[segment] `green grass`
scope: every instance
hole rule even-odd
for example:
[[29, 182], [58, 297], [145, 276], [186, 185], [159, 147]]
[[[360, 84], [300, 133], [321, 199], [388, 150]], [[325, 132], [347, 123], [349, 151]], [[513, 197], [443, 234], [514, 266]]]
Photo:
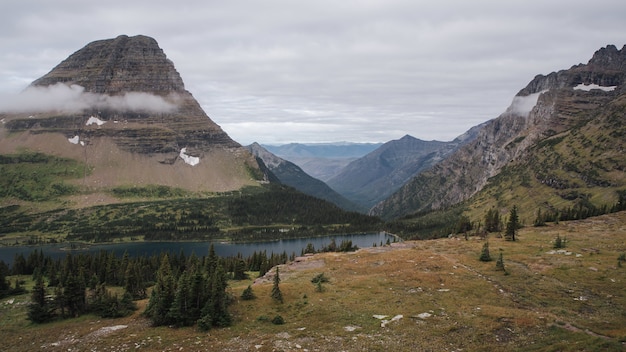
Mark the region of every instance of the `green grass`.
[[64, 181], [81, 178], [87, 170], [84, 165], [72, 159], [62, 158], [34, 152], [23, 151], [16, 154], [0, 155], [0, 194], [0, 198], [13, 198], [25, 201], [46, 201], [69, 195], [79, 193], [79, 188]]

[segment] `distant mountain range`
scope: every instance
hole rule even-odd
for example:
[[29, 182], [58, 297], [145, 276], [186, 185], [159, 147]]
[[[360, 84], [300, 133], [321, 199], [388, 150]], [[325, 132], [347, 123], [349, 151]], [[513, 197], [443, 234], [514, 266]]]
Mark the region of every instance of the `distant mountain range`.
[[309, 175], [295, 164], [279, 157], [270, 152], [257, 143], [254, 143], [246, 147], [254, 155], [261, 160], [272, 174], [282, 183], [292, 187], [306, 194], [329, 201], [343, 209], [353, 211], [366, 212], [367, 208], [361, 207], [345, 198], [336, 192], [323, 182]]
[[368, 208], [385, 199], [419, 172], [426, 169], [443, 160], [461, 146], [469, 142], [475, 138], [480, 127], [479, 125], [451, 142], [429, 141], [423, 141], [407, 135], [400, 139], [388, 142], [365, 156], [350, 163], [337, 174], [327, 181], [329, 186], [350, 200]]
[[327, 181], [338, 173], [344, 167], [351, 162], [371, 152], [381, 146], [383, 143], [361, 143], [340, 142], [336, 143], [315, 143], [309, 144], [293, 143], [282, 145], [262, 145], [265, 149], [279, 157], [292, 162], [300, 167], [308, 174], [323, 181]]

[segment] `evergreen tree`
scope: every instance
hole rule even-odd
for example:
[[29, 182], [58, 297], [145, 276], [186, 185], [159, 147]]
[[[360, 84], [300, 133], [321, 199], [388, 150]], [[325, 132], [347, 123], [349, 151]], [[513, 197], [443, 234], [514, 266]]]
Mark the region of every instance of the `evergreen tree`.
[[534, 224], [535, 227], [539, 227], [544, 226], [546, 225], [546, 221], [545, 217], [541, 212], [541, 208], [538, 208], [536, 218]]
[[273, 281], [273, 285], [271, 293], [271, 297], [276, 301], [282, 303], [283, 303], [283, 297], [279, 287], [280, 280], [279, 273], [279, 269], [277, 265], [275, 272], [275, 275]]
[[511, 210], [510, 212], [508, 221], [506, 227], [505, 234], [505, 238], [510, 241], [515, 241], [516, 239], [516, 234], [517, 230], [519, 227], [519, 219], [517, 213], [517, 209], [516, 205], [514, 205]]
[[0, 261], [0, 298], [8, 294], [8, 292], [10, 288], [10, 286], [6, 278], [9, 274], [9, 270], [8, 266], [4, 261]]
[[174, 285], [171, 268], [168, 255], [166, 253], [163, 257], [157, 273], [157, 281], [153, 289], [150, 300], [146, 309], [145, 313], [152, 321], [153, 325], [157, 326], [170, 324], [167, 314], [175, 297]]
[[228, 326], [232, 323], [232, 318], [228, 312], [227, 309], [228, 300], [226, 291], [227, 283], [227, 277], [222, 266], [218, 264], [216, 269], [211, 278], [209, 279], [208, 284], [210, 295], [202, 311], [202, 316], [198, 322], [199, 326], [202, 330], [207, 330], [212, 326]]
[[189, 316], [188, 312], [189, 304], [189, 284], [187, 274], [183, 273], [179, 278], [174, 299], [167, 314], [167, 319], [177, 326], [186, 326], [191, 325], [197, 320]]
[[495, 209], [494, 210], [493, 208], [488, 210], [486, 215], [485, 218], [485, 231], [490, 232], [500, 232], [501, 230], [501, 223], [500, 216], [499, 212]]
[[498, 271], [502, 271], [506, 273], [506, 271], [503, 260], [503, 255], [504, 254], [500, 253], [497, 261], [496, 262], [496, 270]]
[[54, 316], [54, 311], [53, 307], [49, 304], [46, 298], [46, 294], [45, 287], [42, 275], [38, 274], [35, 279], [35, 284], [32, 290], [31, 297], [31, 302], [28, 308], [28, 318], [31, 322], [38, 323], [42, 323], [50, 321]]
[[243, 292], [241, 296], [241, 299], [244, 300], [251, 300], [256, 298], [256, 297], [253, 292], [252, 287], [249, 285]]
[[63, 293], [61, 297], [57, 297], [57, 299], [67, 311], [70, 317], [77, 317], [86, 311], [86, 297], [85, 290], [86, 288], [83, 282], [78, 275], [71, 274], [67, 277], [65, 285], [62, 288]]
[[218, 258], [215, 252], [214, 244], [212, 243], [211, 243], [208, 256], [206, 259], [205, 265], [205, 269], [208, 275], [208, 277], [211, 277], [215, 271], [217, 267], [218, 263]]
[[246, 276], [245, 270], [246, 266], [244, 261], [238, 258], [235, 260], [235, 264], [233, 272], [233, 279], [236, 280], [243, 280], [247, 279], [247, 274]]
[[142, 299], [147, 297], [146, 288], [139, 271], [136, 262], [130, 262], [127, 266], [125, 271], [124, 278], [124, 285], [125, 291], [129, 293], [133, 299]]
[[553, 247], [555, 249], [560, 249], [565, 247], [565, 242], [557, 233]]
[[492, 259], [490, 255], [489, 248], [489, 243], [487, 242], [485, 242], [482, 248], [479, 260], [485, 262], [491, 261]]

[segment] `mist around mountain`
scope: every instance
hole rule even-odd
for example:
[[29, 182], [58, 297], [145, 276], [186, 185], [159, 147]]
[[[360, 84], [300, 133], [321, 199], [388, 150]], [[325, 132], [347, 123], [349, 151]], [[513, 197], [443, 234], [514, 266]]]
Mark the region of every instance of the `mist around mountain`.
[[64, 181], [75, 187], [86, 190], [103, 204], [111, 199], [102, 193], [114, 187], [141, 187], [152, 185], [181, 188], [191, 192], [222, 192], [257, 185], [263, 176], [254, 157], [230, 137], [206, 115], [190, 92], [186, 91], [182, 79], [154, 38], [140, 35], [131, 37], [122, 35], [112, 39], [94, 41], [71, 55], [45, 75], [35, 81], [12, 102], [2, 106], [0, 130], [0, 154], [19, 154], [25, 151], [46, 154], [81, 162], [83, 170], [81, 177]]
[[565, 219], [569, 216], [597, 214], [623, 203], [626, 190], [625, 126], [626, 106], [626, 46], [619, 51], [613, 44], [597, 51], [587, 64], [575, 65], [569, 69], [537, 76], [515, 96], [509, 108], [497, 118], [488, 122], [480, 131], [474, 140], [457, 150], [445, 160], [420, 173], [388, 198], [375, 206], [370, 213], [389, 219], [462, 205], [475, 221], [480, 221], [488, 209], [495, 209], [504, 214], [516, 203], [520, 207], [525, 224], [532, 223], [539, 212], [551, 220]]

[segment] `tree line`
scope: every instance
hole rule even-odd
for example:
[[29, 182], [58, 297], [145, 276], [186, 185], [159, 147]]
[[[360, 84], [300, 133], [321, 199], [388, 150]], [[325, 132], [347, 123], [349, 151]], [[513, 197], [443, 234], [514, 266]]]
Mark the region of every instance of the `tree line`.
[[[12, 268], [0, 260], [0, 296], [25, 293], [24, 289], [16, 290], [7, 279], [8, 276], [31, 275], [34, 282], [27, 318], [36, 323], [43, 323], [59, 319], [73, 318], [88, 313], [93, 313], [103, 317], [116, 317], [128, 315], [137, 309], [133, 301], [150, 297], [145, 313], [154, 326], [163, 325], [188, 326], [197, 324], [200, 329], [206, 330], [216, 326], [228, 326], [231, 321], [227, 308], [233, 299], [226, 290], [229, 279], [241, 280], [247, 278], [247, 272], [256, 271], [262, 276], [272, 267], [294, 258], [296, 254], [256, 252], [245, 258], [241, 255], [223, 258], [217, 256], [211, 244], [207, 255], [203, 256], [168, 253], [162, 253], [157, 255], [132, 257], [127, 253], [120, 257], [109, 251], [101, 251], [95, 254], [83, 253], [77, 254], [69, 253], [63, 258], [55, 259], [44, 255], [41, 250], [35, 250], [27, 256], [16, 254]], [[21, 282], [16, 279], [16, 287]]]

